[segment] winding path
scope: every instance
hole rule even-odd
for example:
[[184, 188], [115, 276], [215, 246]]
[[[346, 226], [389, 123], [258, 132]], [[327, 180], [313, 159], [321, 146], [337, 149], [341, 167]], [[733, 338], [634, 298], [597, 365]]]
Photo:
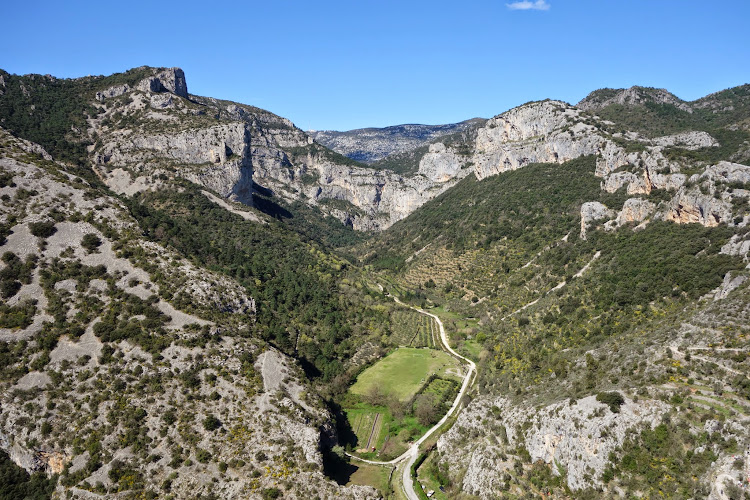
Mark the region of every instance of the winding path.
[[[409, 500], [419, 500], [419, 496], [415, 493], [411, 472], [411, 468], [419, 455], [419, 446], [441, 427], [459, 408], [463, 397], [470, 386], [476, 373], [476, 366], [474, 362], [453, 350], [450, 346], [444, 326], [439, 317], [422, 309], [404, 303], [394, 296], [387, 294], [392, 297], [395, 302], [434, 319], [439, 327], [441, 348], [453, 356], [465, 362], [468, 366], [468, 370], [465, 376], [461, 387], [451, 407], [443, 417], [418, 440], [411, 445], [408, 450], [398, 457], [389, 461], [379, 461], [367, 460], [348, 453], [348, 456], [360, 461], [376, 465], [395, 465], [405, 460], [402, 476], [402, 483], [404, 492]], [[382, 291], [383, 287], [378, 285]]]

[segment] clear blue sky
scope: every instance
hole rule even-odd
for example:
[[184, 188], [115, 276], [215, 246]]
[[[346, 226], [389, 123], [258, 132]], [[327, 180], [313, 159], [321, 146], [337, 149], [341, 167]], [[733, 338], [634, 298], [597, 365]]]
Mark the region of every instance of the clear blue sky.
[[511, 0], [400, 0], [294, 1], [276, 0], [236, 2], [50, 1], [8, 1], [3, 7], [0, 67], [13, 73], [47, 73], [62, 77], [107, 74], [142, 65], [183, 67], [191, 93], [250, 103], [291, 119], [302, 129], [345, 129], [406, 123], [449, 123], [477, 116], [489, 117], [528, 101], [551, 97], [574, 103], [596, 88], [638, 85], [664, 87], [689, 101], [718, 90], [750, 82], [750, 0], [530, 0], [525, 3], [542, 9], [510, 9]]

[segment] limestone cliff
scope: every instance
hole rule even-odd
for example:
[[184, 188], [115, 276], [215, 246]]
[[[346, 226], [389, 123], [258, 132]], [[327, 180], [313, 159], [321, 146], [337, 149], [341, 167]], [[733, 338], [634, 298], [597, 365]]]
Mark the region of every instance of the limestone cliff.
[[[481, 179], [536, 162], [562, 163], [581, 156], [594, 155], [597, 159], [596, 175], [602, 177], [602, 190], [612, 193], [624, 188], [631, 195], [649, 195], [654, 189], [675, 193], [687, 182], [683, 164], [664, 153], [671, 148], [693, 151], [720, 146], [716, 139], [704, 131], [690, 131], [651, 139], [634, 132], [612, 132], [609, 123], [588, 112], [613, 103], [637, 104], [651, 98], [670, 103], [675, 100], [659, 90], [636, 88], [620, 92], [594, 94], [575, 107], [560, 101], [550, 100], [525, 104], [484, 122], [468, 121], [471, 127], [450, 136], [423, 135], [421, 144], [431, 138], [423, 153], [416, 153], [416, 169], [400, 174], [385, 168], [374, 169], [334, 153], [314, 141], [313, 137], [295, 127], [290, 121], [254, 107], [190, 95], [181, 69], [157, 70], [135, 85], [117, 85], [95, 93], [100, 113], [88, 119], [88, 135], [95, 143], [88, 149], [104, 180], [124, 192], [157, 187], [163, 177], [179, 176], [202, 185], [224, 197], [251, 204], [254, 183], [288, 202], [299, 201], [316, 206], [358, 230], [382, 230], [397, 222], [468, 175]], [[675, 211], [667, 220], [704, 222], [716, 219], [686, 216], [685, 203], [674, 202]], [[734, 166], [729, 177], [711, 171], [700, 181], [735, 182]], [[730, 218], [724, 209], [719, 218], [724, 221]], [[123, 176], [118, 169], [128, 170], [130, 176]]]

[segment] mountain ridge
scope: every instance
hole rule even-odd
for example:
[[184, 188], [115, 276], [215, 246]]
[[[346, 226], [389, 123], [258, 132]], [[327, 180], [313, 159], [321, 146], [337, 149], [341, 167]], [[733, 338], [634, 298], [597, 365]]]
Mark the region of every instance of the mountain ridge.
[[437, 138], [465, 130], [471, 126], [481, 123], [486, 120], [482, 118], [474, 118], [451, 124], [435, 125], [413, 124], [403, 124], [377, 128], [373, 127], [339, 131], [332, 130], [308, 131], [316, 141], [354, 160], [369, 164], [376, 162], [394, 154], [404, 153], [424, 145]]

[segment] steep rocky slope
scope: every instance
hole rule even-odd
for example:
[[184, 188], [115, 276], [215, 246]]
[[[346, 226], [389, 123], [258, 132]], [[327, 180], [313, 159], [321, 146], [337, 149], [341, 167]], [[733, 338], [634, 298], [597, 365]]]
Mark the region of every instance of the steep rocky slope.
[[0, 154], [2, 253], [1, 378], [0, 447], [14, 462], [30, 472], [41, 471], [58, 476], [56, 493], [65, 498], [98, 498], [116, 495], [145, 495], [181, 498], [260, 498], [264, 491], [281, 491], [289, 498], [331, 497], [375, 498], [374, 489], [340, 487], [324, 477], [320, 441], [333, 439], [330, 413], [307, 386], [306, 378], [295, 362], [260, 340], [245, 334], [255, 321], [256, 303], [236, 281], [196, 266], [176, 252], [144, 239], [137, 223], [122, 202], [105, 194], [102, 189], [70, 172], [71, 168], [53, 161], [39, 146], [16, 139], [0, 128]]
[[341, 154], [354, 160], [369, 164], [384, 159], [389, 156], [410, 151], [426, 145], [438, 138], [464, 131], [485, 121], [479, 117], [454, 124], [440, 125], [405, 124], [380, 128], [368, 128], [345, 131], [335, 131], [329, 130], [308, 132], [315, 141]]

